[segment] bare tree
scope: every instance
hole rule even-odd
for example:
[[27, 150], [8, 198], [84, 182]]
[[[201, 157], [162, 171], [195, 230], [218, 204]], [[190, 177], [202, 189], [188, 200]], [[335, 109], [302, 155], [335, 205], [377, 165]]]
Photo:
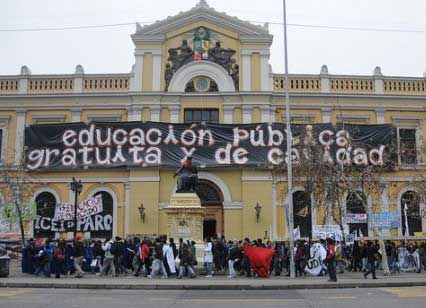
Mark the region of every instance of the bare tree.
[[10, 224], [19, 223], [19, 229], [20, 227], [22, 245], [25, 246], [25, 225], [36, 218], [36, 205], [28, 200], [31, 200], [34, 192], [37, 189], [38, 185], [22, 165], [3, 164], [0, 168], [0, 176], [2, 191], [5, 199], [2, 208], [2, 219], [6, 219]]

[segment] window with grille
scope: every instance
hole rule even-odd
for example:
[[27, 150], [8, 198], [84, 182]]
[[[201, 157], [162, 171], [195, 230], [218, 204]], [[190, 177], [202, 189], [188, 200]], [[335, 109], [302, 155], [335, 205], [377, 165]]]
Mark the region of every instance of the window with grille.
[[400, 129], [398, 130], [399, 136], [399, 155], [400, 163], [403, 164], [416, 164], [417, 160], [416, 145], [416, 129]]
[[202, 122], [211, 123], [219, 123], [219, 110], [217, 109], [185, 109], [184, 114], [184, 122], [187, 123], [198, 123]]

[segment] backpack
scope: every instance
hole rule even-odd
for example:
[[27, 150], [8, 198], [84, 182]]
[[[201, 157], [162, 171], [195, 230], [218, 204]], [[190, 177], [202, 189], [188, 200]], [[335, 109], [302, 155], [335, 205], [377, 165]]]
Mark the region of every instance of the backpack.
[[115, 255], [117, 252], [117, 243], [115, 242], [113, 242], [110, 247], [109, 252], [113, 255]]

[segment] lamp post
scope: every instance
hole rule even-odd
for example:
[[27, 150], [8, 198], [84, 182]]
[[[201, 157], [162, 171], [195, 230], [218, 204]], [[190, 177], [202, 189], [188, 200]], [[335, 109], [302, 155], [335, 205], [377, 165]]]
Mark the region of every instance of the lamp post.
[[74, 193], [74, 239], [77, 235], [77, 217], [78, 199], [78, 195], [81, 193], [83, 186], [80, 179], [78, 181], [73, 177], [71, 184], [70, 183], [71, 189]]
[[284, 55], [285, 77], [285, 100], [286, 114], [285, 121], [286, 119], [287, 155], [287, 165], [288, 187], [288, 219], [289, 239], [290, 261], [290, 272], [291, 278], [295, 278], [294, 238], [294, 231], [293, 210], [292, 179], [292, 157], [291, 153], [292, 145], [292, 139], [291, 126], [289, 90], [288, 69], [287, 35], [286, 5], [286, 0], [283, 0], [283, 20], [284, 42]]

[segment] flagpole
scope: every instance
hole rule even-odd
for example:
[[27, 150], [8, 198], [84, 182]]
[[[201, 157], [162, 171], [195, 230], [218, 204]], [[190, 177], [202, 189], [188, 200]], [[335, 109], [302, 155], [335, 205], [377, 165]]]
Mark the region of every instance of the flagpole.
[[293, 206], [292, 167], [291, 152], [292, 146], [292, 142], [290, 108], [289, 90], [288, 73], [288, 63], [287, 40], [287, 32], [286, 9], [286, 0], [283, 0], [283, 19], [284, 41], [284, 55], [285, 77], [285, 103], [286, 115], [285, 122], [286, 120], [287, 152], [287, 165], [288, 187], [288, 205], [288, 221], [287, 221], [289, 232], [289, 241], [290, 263], [290, 274], [291, 278], [295, 278], [295, 266], [294, 243], [294, 231], [293, 210]]

